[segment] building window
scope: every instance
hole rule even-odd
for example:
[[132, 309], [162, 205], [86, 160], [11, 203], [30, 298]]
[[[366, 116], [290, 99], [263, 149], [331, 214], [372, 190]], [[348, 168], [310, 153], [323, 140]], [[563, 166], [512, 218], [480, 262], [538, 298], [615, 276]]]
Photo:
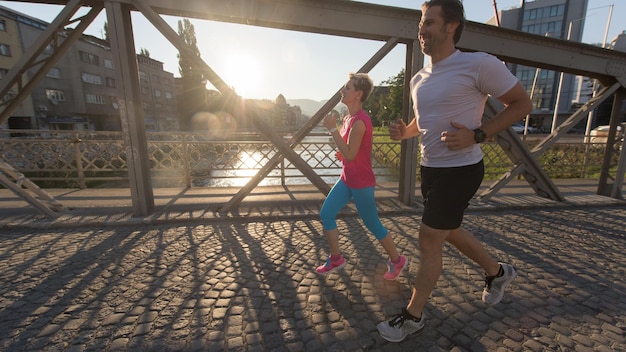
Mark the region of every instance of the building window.
[[105, 96], [101, 95], [87, 93], [85, 96], [86, 100], [87, 103], [103, 105], [106, 104], [107, 99]]
[[102, 77], [97, 75], [86, 73], [82, 73], [82, 81], [86, 83], [97, 85], [102, 85]]
[[81, 51], [79, 51], [79, 53], [80, 61], [91, 64], [100, 66], [99, 65], [99, 57], [96, 55], [87, 52]]
[[551, 16], [554, 17], [559, 16], [563, 16], [564, 14], [565, 8], [565, 4], [559, 4], [561, 5], [557, 5], [551, 6], [550, 11]]
[[103, 59], [104, 67], [110, 69], [114, 69], [112, 60], [110, 59], [105, 59], [107, 58]]
[[58, 79], [61, 79], [61, 73], [60, 69], [55, 67], [55, 68], [50, 69], [46, 75], [46, 77]]
[[64, 92], [59, 90], [51, 89], [46, 89], [46, 96], [49, 101], [53, 104], [57, 104], [58, 102], [65, 101], [65, 99]]
[[171, 100], [173, 98], [173, 94], [171, 92], [167, 91], [165, 93], [165, 97], [167, 100]]
[[148, 76], [147, 76], [146, 72], [142, 71], [139, 71], [139, 76], [140, 80], [148, 81], [147, 80]]
[[6, 44], [0, 44], [0, 55], [5, 56], [11, 56], [10, 46]]
[[40, 22], [40, 21], [29, 18], [24, 17], [18, 15], [17, 20], [18, 22], [23, 23], [29, 26], [40, 29], [40, 30], [44, 30], [47, 28], [47, 24]]
[[115, 88], [115, 79], [110, 77], [106, 77], [106, 86], [108, 87]]
[[157, 97], [161, 97], [161, 91], [157, 89], [155, 90], [154, 91], [154, 96]]
[[6, 21], [4, 20], [0, 20], [0, 31], [6, 31]]
[[0, 79], [3, 79], [9, 71], [9, 70], [4, 68], [0, 68]]

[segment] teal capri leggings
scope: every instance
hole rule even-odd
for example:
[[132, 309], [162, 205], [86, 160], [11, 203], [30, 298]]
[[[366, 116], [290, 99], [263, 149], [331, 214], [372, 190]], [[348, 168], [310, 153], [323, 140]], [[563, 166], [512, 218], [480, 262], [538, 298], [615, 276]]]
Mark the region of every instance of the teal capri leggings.
[[382, 224], [378, 215], [373, 186], [359, 189], [350, 189], [340, 178], [330, 191], [320, 211], [320, 216], [324, 230], [332, 230], [337, 228], [336, 217], [339, 212], [347, 205], [350, 200], [354, 200], [354, 203], [359, 214], [367, 228], [371, 231], [378, 240], [384, 239], [387, 235], [388, 231]]

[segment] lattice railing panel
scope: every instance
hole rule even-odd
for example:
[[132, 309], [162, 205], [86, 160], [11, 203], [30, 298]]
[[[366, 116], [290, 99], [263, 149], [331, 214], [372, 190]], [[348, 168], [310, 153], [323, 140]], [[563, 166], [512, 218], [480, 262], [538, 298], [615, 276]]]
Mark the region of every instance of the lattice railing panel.
[[[127, 152], [120, 132], [103, 132], [21, 131], [12, 137], [7, 132], [0, 135], [0, 157], [32, 180], [62, 180], [83, 182], [93, 180], [103, 181], [123, 180], [128, 178]], [[167, 183], [155, 182], [155, 187], [186, 184], [190, 180], [192, 184], [207, 185], [231, 185], [240, 184], [254, 175], [279, 152], [270, 142], [259, 140], [259, 136], [252, 134], [241, 135], [239, 139], [227, 141], [211, 139], [205, 135], [189, 133], [148, 133], [148, 150], [153, 180], [167, 180]], [[604, 144], [556, 143], [539, 157], [539, 163], [552, 178], [595, 177], [599, 174], [604, 153]], [[294, 147], [294, 151], [317, 173], [330, 183], [335, 181], [341, 171], [341, 164], [335, 157], [336, 147], [329, 137], [316, 135], [305, 139]], [[379, 181], [397, 180], [397, 173], [400, 163], [400, 146], [398, 142], [375, 136], [372, 152], [372, 162]], [[482, 144], [485, 161], [487, 179], [496, 179], [511, 168], [512, 163], [502, 149], [495, 143]], [[269, 173], [268, 178], [297, 179], [301, 182], [307, 182], [300, 171], [286, 157], [276, 168]], [[242, 182], [206, 182], [214, 179], [240, 179]], [[612, 164], [617, 165], [619, 153], [614, 153]], [[618, 149], [622, 143], [616, 143], [614, 147]]]
[[83, 170], [95, 173], [102, 172], [111, 172], [124, 171], [128, 169], [126, 151], [121, 141], [83, 141], [79, 145]]
[[12, 140], [7, 143], [3, 143], [0, 155], [5, 161], [12, 160], [11, 165], [22, 172], [40, 172], [63, 171], [75, 171], [76, 169], [74, 154], [74, 147], [66, 141], [30, 140], [26, 143], [23, 141]]

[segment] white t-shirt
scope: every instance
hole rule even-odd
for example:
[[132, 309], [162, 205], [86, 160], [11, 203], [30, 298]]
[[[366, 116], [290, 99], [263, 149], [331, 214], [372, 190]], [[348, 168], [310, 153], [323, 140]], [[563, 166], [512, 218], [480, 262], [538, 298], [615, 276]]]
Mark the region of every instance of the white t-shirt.
[[504, 63], [494, 56], [479, 52], [471, 53], [458, 51], [441, 61], [423, 68], [411, 79], [411, 95], [418, 127], [420, 132], [421, 165], [429, 167], [455, 167], [475, 164], [482, 159], [482, 152], [479, 143], [460, 150], [449, 150], [446, 145], [440, 138], [443, 131], [455, 129], [450, 124], [451, 120], [464, 125], [471, 130], [480, 127], [485, 103], [489, 95], [496, 97], [502, 96], [517, 84], [518, 80], [508, 69]]

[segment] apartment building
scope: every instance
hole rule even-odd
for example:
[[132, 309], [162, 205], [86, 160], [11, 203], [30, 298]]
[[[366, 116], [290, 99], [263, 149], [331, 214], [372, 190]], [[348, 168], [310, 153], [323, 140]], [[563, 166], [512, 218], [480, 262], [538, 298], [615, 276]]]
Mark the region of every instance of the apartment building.
[[[19, 60], [23, 51], [23, 45], [21, 40], [20, 31], [18, 27], [19, 23], [20, 17], [15, 14], [0, 7], [0, 81]], [[37, 127], [32, 117], [36, 114], [32, 98], [30, 96], [23, 100], [13, 113], [11, 119], [3, 123], [0, 128], [4, 129], [11, 128], [20, 128], [25, 129]], [[17, 89], [12, 89], [7, 96], [2, 98], [2, 103], [17, 94]], [[39, 26], [45, 28], [45, 24], [37, 21], [33, 21], [33, 26]]]
[[[20, 109], [15, 111], [3, 128], [26, 128], [52, 130], [121, 130], [121, 126], [118, 99], [122, 95], [112, 59], [110, 44], [106, 41], [89, 35], [82, 35], [67, 52], [35, 87]], [[156, 131], [177, 129], [173, 74], [163, 70], [163, 63], [142, 55], [138, 55], [138, 64], [145, 116], [146, 130]], [[0, 61], [0, 70], [10, 68], [47, 27], [48, 23], [0, 6], [0, 19], [5, 21], [7, 32], [0, 32], [0, 51], [3, 43], [11, 47], [11, 60]], [[50, 55], [52, 51], [44, 51], [43, 55]], [[59, 33], [61, 40], [65, 33]], [[29, 79], [33, 72], [27, 72]], [[66, 29], [67, 34], [73, 29]]]
[[[588, 0], [534, 0], [536, 1], [523, 1], [520, 7], [499, 11], [501, 27], [514, 29], [533, 34], [561, 39], [569, 39], [570, 41], [581, 42], [584, 28]], [[532, 114], [538, 120], [542, 117], [552, 117], [554, 112], [558, 94], [561, 93], [557, 110], [558, 114], [566, 115], [574, 110], [573, 101], [577, 101], [578, 87], [587, 87], [581, 82], [577, 82], [574, 75], [567, 74], [563, 75], [562, 83], [560, 72], [519, 65], [510, 65], [512, 71], [528, 91], [533, 91], [533, 99], [534, 109]], [[487, 22], [491, 24], [496, 24], [494, 17]], [[542, 122], [536, 121], [537, 125]]]
[[174, 90], [175, 88], [174, 77], [172, 73], [164, 71], [162, 62], [153, 59], [147, 56], [139, 54], [137, 58], [139, 70], [139, 74], [145, 117], [146, 128], [149, 130], [162, 131], [178, 130], [177, 109], [177, 105]]

